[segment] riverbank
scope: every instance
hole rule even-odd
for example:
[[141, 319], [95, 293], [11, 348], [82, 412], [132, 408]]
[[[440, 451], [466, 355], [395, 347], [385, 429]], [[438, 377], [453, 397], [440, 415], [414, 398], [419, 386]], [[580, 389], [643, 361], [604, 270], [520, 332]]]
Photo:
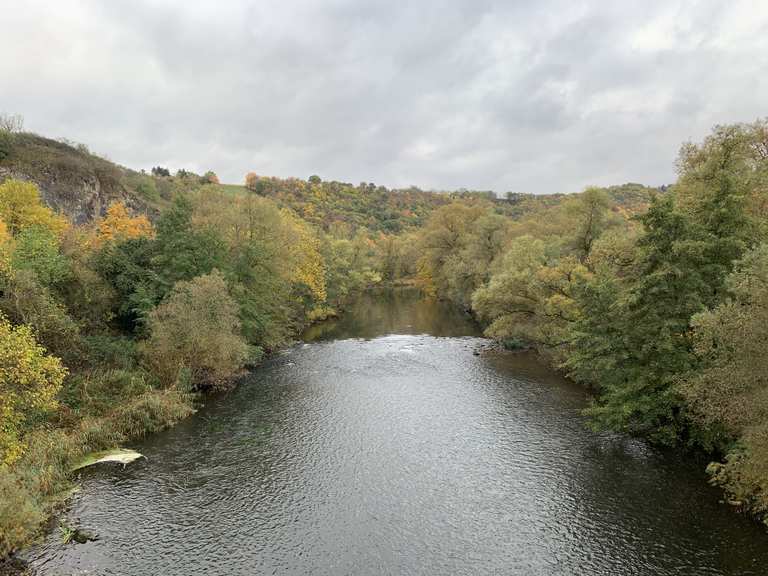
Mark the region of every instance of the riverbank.
[[101, 536], [95, 543], [62, 545], [56, 533], [25, 556], [42, 576], [85, 572], [129, 574], [133, 576], [223, 576], [258, 573], [365, 574], [390, 573], [430, 574], [565, 573], [576, 576], [630, 576], [639, 572], [663, 576], [745, 576], [768, 561], [768, 541], [760, 527], [718, 503], [718, 492], [706, 485], [701, 461], [621, 435], [589, 431], [580, 413], [587, 403], [585, 389], [554, 372], [534, 353], [489, 350], [469, 317], [448, 303], [397, 293], [361, 295], [341, 318], [321, 333], [310, 330], [304, 341], [270, 357], [229, 393], [210, 396], [198, 413], [166, 431], [146, 437], [133, 446], [148, 457], [127, 468], [97, 467], [83, 475], [83, 489], [74, 496], [64, 521], [76, 520]]
[[[280, 347], [260, 356], [257, 363], [250, 363], [245, 371], [223, 382], [200, 383], [197, 390], [184, 392], [176, 389], [152, 388], [149, 382], [157, 382], [157, 378], [138, 365], [136, 359], [122, 360], [118, 371], [114, 358], [105, 362], [101, 369], [95, 372], [70, 374], [69, 378], [78, 381], [77, 389], [88, 389], [88, 396], [73, 403], [79, 410], [68, 410], [57, 422], [58, 426], [39, 431], [29, 441], [29, 450], [10, 468], [0, 469], [0, 526], [4, 531], [0, 544], [14, 543], [13, 548], [0, 555], [0, 576], [25, 574], [25, 565], [15, 554], [58, 529], [57, 519], [67, 507], [68, 501], [77, 485], [79, 474], [72, 474], [72, 467], [89, 453], [122, 447], [172, 427], [196, 412], [211, 394], [234, 389], [245, 376], [296, 341], [290, 340]], [[299, 336], [320, 326], [333, 324], [343, 317], [343, 305], [326, 309], [310, 318], [293, 336]], [[125, 393], [131, 389], [139, 390], [138, 394]], [[386, 288], [384, 292], [405, 288]]]

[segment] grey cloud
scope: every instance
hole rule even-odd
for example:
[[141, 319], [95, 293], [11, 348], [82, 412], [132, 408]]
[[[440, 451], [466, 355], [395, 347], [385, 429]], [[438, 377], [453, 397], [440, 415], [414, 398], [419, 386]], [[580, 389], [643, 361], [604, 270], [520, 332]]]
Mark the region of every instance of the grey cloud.
[[32, 131], [83, 141], [116, 161], [138, 169], [160, 164], [199, 170], [214, 169], [224, 181], [240, 182], [245, 172], [305, 177], [316, 172], [325, 178], [440, 189], [467, 188], [540, 192], [576, 191], [587, 185], [639, 181], [655, 185], [673, 180], [676, 149], [685, 140], [702, 138], [714, 124], [750, 120], [766, 114], [764, 96], [768, 91], [768, 8], [757, 2], [619, 2], [548, 0], [536, 3], [459, 0], [411, 2], [337, 0], [184, 2], [180, 0], [136, 1], [61, 0], [57, 2], [0, 0], [0, 9], [8, 20], [0, 37], [0, 61], [0, 110], [22, 113]]

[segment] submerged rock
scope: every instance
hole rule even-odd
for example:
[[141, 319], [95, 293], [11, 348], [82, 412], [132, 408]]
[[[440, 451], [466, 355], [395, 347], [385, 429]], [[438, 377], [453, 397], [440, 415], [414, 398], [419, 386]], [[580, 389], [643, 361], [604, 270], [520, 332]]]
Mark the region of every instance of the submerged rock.
[[72, 536], [72, 540], [80, 544], [83, 544], [89, 541], [95, 541], [99, 539], [99, 535], [94, 532], [79, 528], [76, 528], [73, 532]]

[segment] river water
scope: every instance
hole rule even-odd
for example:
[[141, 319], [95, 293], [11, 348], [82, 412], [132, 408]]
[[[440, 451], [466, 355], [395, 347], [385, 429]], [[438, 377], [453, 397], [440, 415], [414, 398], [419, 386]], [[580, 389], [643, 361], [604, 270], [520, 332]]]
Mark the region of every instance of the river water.
[[586, 400], [583, 390], [548, 370], [531, 354], [488, 351], [475, 326], [452, 308], [403, 291], [363, 296], [342, 320], [313, 327], [303, 341], [269, 360], [231, 392], [213, 398], [194, 416], [173, 429], [133, 446], [148, 457], [131, 465], [94, 467], [84, 475], [81, 492], [75, 497], [67, 521], [98, 532], [98, 542], [62, 545], [56, 533], [29, 555], [30, 564], [42, 575], [348, 575], [725, 575], [768, 574], [768, 536], [763, 528], [719, 504], [720, 493], [706, 484], [703, 461], [652, 448], [634, 439], [588, 431], [580, 414]]

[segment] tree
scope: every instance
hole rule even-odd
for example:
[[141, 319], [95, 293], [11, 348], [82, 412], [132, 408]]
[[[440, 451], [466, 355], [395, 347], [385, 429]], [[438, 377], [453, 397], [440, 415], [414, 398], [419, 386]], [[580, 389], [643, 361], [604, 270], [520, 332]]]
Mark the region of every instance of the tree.
[[151, 223], [145, 215], [141, 215], [134, 217], [130, 216], [124, 204], [119, 201], [110, 205], [105, 216], [98, 221], [97, 226], [97, 246], [105, 242], [118, 241], [132, 238], [143, 237], [148, 237], [152, 235], [153, 231]]
[[53, 286], [68, 278], [71, 272], [68, 261], [60, 252], [58, 239], [51, 230], [40, 225], [32, 225], [24, 228], [16, 237], [11, 257], [11, 270], [28, 270], [34, 273], [40, 282], [45, 286]]
[[237, 303], [231, 297], [222, 274], [215, 270], [210, 274], [198, 277], [190, 281], [177, 282], [166, 300], [149, 314], [149, 337], [142, 349], [147, 362], [166, 385], [184, 385], [183, 380], [187, 376], [191, 385], [220, 384], [237, 373], [248, 357], [248, 347], [240, 335], [240, 326]]
[[248, 172], [245, 177], [245, 187], [252, 191], [256, 191], [258, 182], [260, 177], [254, 172]]
[[151, 168], [151, 173], [153, 176], [160, 177], [170, 177], [170, 172], [167, 168], [159, 166], [158, 166]]
[[0, 185], [0, 219], [4, 221], [11, 235], [16, 236], [25, 228], [31, 226], [41, 226], [48, 229], [59, 236], [68, 226], [68, 222], [63, 217], [59, 216], [41, 202], [39, 190], [35, 184], [18, 180], [10, 179]]
[[282, 233], [284, 225], [282, 213], [271, 200], [252, 195], [234, 195], [218, 190], [212, 190], [194, 197], [193, 226], [198, 229], [212, 229], [218, 231], [226, 248], [226, 271], [232, 295], [238, 302], [243, 335], [249, 343], [267, 349], [272, 349], [283, 343], [289, 338], [296, 323], [293, 312], [289, 274], [283, 269], [287, 266], [286, 245]]
[[539, 270], [548, 263], [546, 248], [544, 241], [525, 236], [513, 240], [502, 257], [498, 272], [494, 274], [488, 283], [477, 290], [472, 297], [472, 306], [482, 321], [489, 323], [485, 334], [503, 341], [521, 340], [527, 342], [540, 342], [538, 316], [541, 305], [541, 289], [537, 277]]
[[320, 242], [308, 225], [287, 211], [281, 213], [283, 220], [282, 239], [286, 252], [284, 272], [288, 280], [292, 282], [299, 290], [306, 292], [306, 296], [317, 302], [324, 302], [326, 298], [325, 271], [324, 263], [320, 251]]
[[694, 418], [699, 424], [715, 432], [721, 431], [720, 445], [729, 446], [726, 462], [709, 467], [716, 481], [729, 491], [733, 499], [749, 503], [752, 509], [764, 514], [768, 511], [768, 390], [768, 356], [765, 352], [768, 339], [768, 245], [763, 244], [746, 255], [729, 277], [727, 284], [731, 298], [711, 310], [700, 313], [692, 321], [694, 350], [701, 365], [681, 378], [680, 390], [687, 401]]
[[114, 243], [105, 244], [94, 256], [93, 265], [96, 272], [107, 281], [117, 296], [117, 319], [126, 328], [132, 331], [141, 331], [149, 313], [162, 298], [167, 291], [163, 282], [153, 266], [153, 260], [157, 251], [156, 241], [146, 237], [137, 237]]
[[567, 206], [567, 210], [576, 227], [572, 234], [572, 245], [582, 263], [586, 261], [592, 249], [593, 244], [605, 230], [610, 223], [609, 215], [610, 201], [605, 190], [593, 187], [589, 187]]
[[211, 228], [197, 229], [192, 225], [193, 206], [190, 200], [183, 196], [178, 196], [171, 207], [162, 214], [157, 224], [157, 232], [151, 265], [162, 284], [160, 294], [165, 295], [177, 281], [186, 280], [209, 273], [215, 268], [222, 268], [226, 249], [223, 241], [218, 232]]
[[720, 248], [731, 244], [731, 237], [717, 235], [718, 228], [711, 229], [676, 209], [672, 197], [656, 198], [647, 213], [640, 218], [645, 231], [637, 243], [642, 255], [637, 276], [624, 289], [619, 280], [603, 273], [581, 284], [577, 297], [582, 313], [571, 329], [572, 352], [565, 363], [572, 377], [598, 387], [598, 396], [588, 412], [595, 426], [648, 436], [661, 443], [672, 444], [682, 439], [689, 430], [682, 408], [682, 399], [675, 386], [676, 379], [694, 368], [695, 360], [691, 352], [690, 320], [693, 315], [717, 303], [722, 294], [722, 286], [731, 266], [730, 251]]
[[0, 132], [13, 133], [21, 132], [23, 128], [23, 116], [16, 114], [10, 114], [2, 113], [0, 116]]
[[54, 409], [56, 405], [56, 395], [61, 387], [67, 372], [56, 357], [47, 355], [45, 351], [36, 341], [30, 328], [26, 326], [13, 327], [4, 316], [0, 315], [0, 465], [13, 463], [23, 452], [23, 433], [31, 421], [39, 414]]
[[[748, 243], [754, 242], [756, 235], [765, 240], [768, 230], [768, 143], [768, 118], [749, 124], [716, 126], [712, 133], [700, 144], [687, 143], [682, 145], [676, 165], [680, 176], [673, 189], [682, 210], [689, 212], [696, 218], [708, 221], [710, 226], [718, 226], [717, 220], [723, 217], [728, 221], [719, 225], [737, 225], [739, 238]], [[743, 220], [735, 222], [732, 218], [734, 214], [739, 214]]]
[[50, 352], [63, 359], [70, 367], [82, 362], [82, 342], [79, 328], [53, 290], [42, 284], [34, 270], [15, 270], [11, 276], [0, 281], [0, 308], [13, 323], [27, 325], [32, 329], [37, 340], [41, 344]]
[[13, 149], [14, 143], [14, 139], [13, 134], [2, 130], [0, 130], [0, 161], [1, 161], [8, 157], [11, 153]]
[[215, 172], [208, 170], [200, 179], [201, 183], [206, 184], [219, 184], [220, 182], [218, 177]]
[[450, 280], [446, 274], [446, 266], [462, 249], [465, 237], [476, 220], [487, 213], [487, 206], [461, 203], [453, 203], [437, 209], [430, 217], [423, 231], [421, 246], [423, 253], [421, 261], [422, 275], [430, 278], [439, 294], [446, 295], [450, 289]]

